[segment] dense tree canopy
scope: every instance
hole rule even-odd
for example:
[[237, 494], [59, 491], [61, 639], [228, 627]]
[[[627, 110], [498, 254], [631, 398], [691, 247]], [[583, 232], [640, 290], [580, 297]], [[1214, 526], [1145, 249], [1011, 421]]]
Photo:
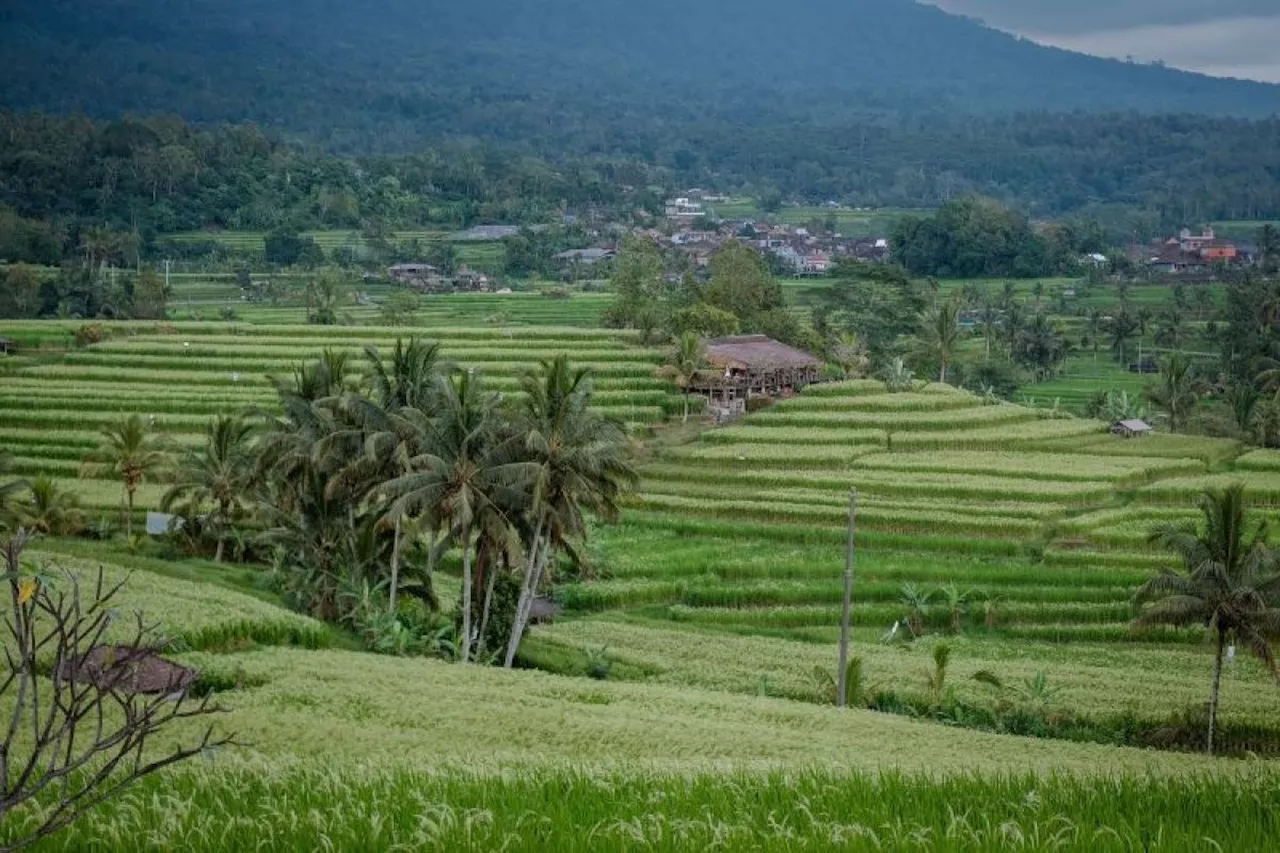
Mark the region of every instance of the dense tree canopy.
[[[1212, 220], [1280, 216], [1280, 150], [1274, 144], [1278, 122], [1209, 122], [1193, 117], [1096, 116], [984, 118], [940, 116], [924, 120], [880, 117], [838, 126], [789, 126], [774, 130], [712, 120], [666, 129], [660, 141], [629, 133], [610, 145], [550, 144], [532, 136], [519, 142], [426, 141], [411, 155], [346, 157], [301, 146], [252, 125], [197, 126], [174, 119], [123, 119], [107, 122], [0, 113], [0, 258], [49, 265], [84, 248], [88, 229], [102, 227], [132, 239], [106, 247], [107, 259], [124, 264], [168, 233], [206, 228], [264, 231], [286, 238], [308, 229], [358, 229], [374, 243], [400, 229], [431, 224], [454, 229], [482, 222], [545, 223], [565, 212], [601, 212], [626, 221], [637, 210], [660, 212], [663, 192], [701, 183], [761, 199], [839, 200], [859, 206], [931, 207], [962, 197], [950, 215], [983, 234], [1000, 233], [1018, 244], [999, 266], [1049, 268], [1061, 265], [1063, 249], [1092, 250], [1107, 240], [1144, 239], [1165, 229]], [[1037, 218], [1076, 213], [1059, 231], [1039, 233], [1044, 245], [1027, 240], [1024, 220], [966, 199], [968, 193], [980, 193]], [[962, 261], [962, 246], [934, 246], [926, 220], [915, 220], [923, 248], [914, 268], [925, 269]], [[554, 243], [527, 233], [512, 242], [507, 254], [522, 268], [544, 267]], [[206, 255], [212, 246], [196, 242], [168, 246], [166, 253]], [[283, 240], [278, 247], [293, 256], [307, 247]], [[676, 157], [671, 145], [696, 156]], [[1106, 228], [1078, 225], [1093, 219]]]
[[1069, 222], [1041, 232], [1035, 231], [1027, 220], [992, 200], [968, 196], [942, 206], [934, 216], [905, 216], [897, 223], [891, 239], [895, 256], [911, 273], [941, 277], [1009, 277], [1020, 278], [1072, 273], [1078, 270], [1080, 253], [1101, 251], [1107, 246], [1098, 224]]

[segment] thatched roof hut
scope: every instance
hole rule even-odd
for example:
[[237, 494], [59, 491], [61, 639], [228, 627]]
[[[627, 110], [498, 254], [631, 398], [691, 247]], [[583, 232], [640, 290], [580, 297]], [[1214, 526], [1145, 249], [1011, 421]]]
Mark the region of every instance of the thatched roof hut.
[[185, 692], [198, 677], [196, 670], [165, 660], [152, 648], [117, 645], [99, 645], [75, 660], [62, 662], [59, 672], [61, 676], [74, 682], [92, 684], [100, 690], [136, 694], [179, 695]]
[[760, 395], [775, 396], [788, 394], [820, 380], [823, 361], [809, 353], [762, 335], [744, 335], [710, 340], [705, 344], [705, 358], [710, 369], [701, 372], [690, 385], [689, 390], [728, 400]]

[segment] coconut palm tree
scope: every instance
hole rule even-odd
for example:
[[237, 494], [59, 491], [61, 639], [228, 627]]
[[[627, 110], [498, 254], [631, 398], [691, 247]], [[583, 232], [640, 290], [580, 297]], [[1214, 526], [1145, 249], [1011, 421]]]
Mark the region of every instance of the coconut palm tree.
[[79, 509], [74, 495], [59, 488], [49, 477], [39, 476], [29, 484], [29, 500], [17, 508], [17, 520], [19, 526], [36, 533], [58, 536], [73, 535], [83, 529], [85, 521], [84, 513]]
[[1280, 229], [1269, 223], [1260, 228], [1257, 237], [1260, 271], [1265, 275], [1273, 275], [1280, 270]]
[[361, 445], [358, 439], [347, 442], [338, 453], [328, 441], [343, 428], [332, 375], [324, 360], [302, 366], [291, 381], [277, 381], [280, 414], [262, 414], [263, 430], [257, 443], [253, 479], [259, 510], [266, 529], [261, 539], [281, 549], [290, 568], [288, 596], [317, 618], [331, 619], [337, 616], [338, 561], [355, 529], [355, 511], [364, 495], [355, 493], [337, 494], [331, 482], [334, 469], [348, 455], [358, 455]]
[[869, 362], [866, 350], [856, 331], [845, 331], [835, 337], [830, 347], [832, 358], [841, 368], [846, 378], [861, 375], [865, 375]]
[[959, 324], [959, 301], [953, 297], [938, 302], [921, 316], [922, 329], [920, 335], [921, 344], [924, 351], [939, 363], [939, 382], [946, 383], [949, 364], [954, 360], [957, 347], [964, 337], [964, 331]]
[[135, 414], [101, 429], [102, 442], [99, 448], [88, 455], [81, 470], [81, 477], [117, 477], [122, 481], [127, 504], [126, 535], [132, 537], [132, 524], [136, 491], [149, 477], [154, 477], [169, 464], [169, 456], [163, 449], [161, 442], [139, 415]]
[[217, 537], [214, 562], [222, 562], [226, 535], [235, 519], [245, 508], [254, 473], [253, 437], [256, 425], [242, 417], [220, 415], [206, 426], [204, 445], [186, 451], [176, 469], [174, 483], [162, 497], [161, 508], [167, 513], [180, 502], [188, 502], [194, 507], [209, 506]]
[[1206, 388], [1206, 383], [1196, 374], [1189, 358], [1182, 353], [1173, 352], [1161, 366], [1160, 379], [1157, 385], [1145, 389], [1144, 393], [1148, 401], [1166, 414], [1171, 430], [1176, 431], [1185, 424], [1186, 418], [1194, 410]]
[[984, 341], [985, 353], [985, 358], [990, 361], [992, 350], [992, 343], [998, 339], [1000, 333], [1001, 315], [998, 305], [987, 295], [983, 300], [980, 307], [978, 321]]
[[397, 339], [388, 364], [374, 346], [365, 347], [365, 356], [370, 368], [368, 379], [370, 397], [385, 411], [392, 412], [405, 408], [429, 408], [430, 401], [436, 389], [435, 381], [441, 364], [439, 344], [410, 338], [407, 344]]
[[706, 359], [705, 346], [699, 337], [693, 332], [685, 332], [679, 340], [670, 358], [670, 364], [665, 370], [681, 390], [683, 398], [683, 413], [682, 422], [687, 423], [689, 412], [689, 389], [698, 373], [706, 367]]
[[1087, 332], [1087, 338], [1092, 349], [1094, 362], [1096, 363], [1100, 345], [1105, 327], [1104, 316], [1102, 310], [1096, 307], [1090, 309], [1086, 316], [1085, 321]]
[[1202, 625], [1209, 629], [1216, 650], [1209, 706], [1208, 753], [1214, 753], [1222, 667], [1228, 643], [1241, 643], [1279, 680], [1280, 674], [1272, 644], [1280, 639], [1280, 572], [1276, 553], [1268, 547], [1266, 521], [1250, 522], [1241, 483], [1220, 491], [1209, 490], [1198, 500], [1204, 525], [1164, 525], [1153, 530], [1149, 540], [1174, 553], [1182, 562], [1181, 569], [1167, 568], [1136, 591], [1135, 602], [1143, 607], [1134, 622], [1135, 628], [1161, 624], [1179, 626]]
[[521, 379], [525, 405], [517, 429], [524, 436], [525, 452], [536, 467], [532, 496], [532, 540], [528, 549], [520, 595], [503, 665], [511, 667], [543, 572], [558, 550], [573, 550], [573, 543], [586, 538], [586, 511], [607, 519], [617, 517], [617, 497], [636, 484], [638, 477], [628, 458], [626, 432], [618, 425], [589, 410], [592, 393], [589, 370], [573, 370], [564, 355], [542, 364], [540, 370], [527, 372]]
[[1188, 332], [1182, 311], [1174, 307], [1169, 307], [1160, 314], [1157, 319], [1159, 324], [1155, 334], [1155, 343], [1159, 346], [1176, 350], [1181, 348], [1187, 341]]
[[404, 539], [405, 517], [392, 512], [380, 488], [384, 482], [407, 473], [408, 459], [430, 448], [434, 426], [432, 421], [441, 367], [438, 344], [411, 338], [407, 344], [398, 338], [388, 364], [373, 346], [366, 347], [365, 354], [370, 367], [368, 396], [347, 392], [334, 402], [341, 414], [341, 424], [318, 444], [316, 452], [333, 460], [325, 492], [332, 497], [348, 492], [361, 494], [380, 508], [379, 528], [394, 530], [390, 564], [388, 612], [395, 614], [400, 583], [399, 571]]
[[459, 658], [464, 664], [469, 661], [473, 642], [472, 621], [474, 589], [473, 540], [490, 523], [492, 514], [502, 514], [502, 507], [517, 504], [536, 474], [536, 467], [521, 458], [522, 437], [502, 434], [497, 416], [498, 397], [485, 392], [480, 374], [468, 369], [439, 382], [438, 406], [432, 446], [420, 449], [406, 460], [406, 473], [385, 483], [381, 490], [392, 502], [389, 512], [394, 515], [426, 516], [434, 528], [449, 531], [461, 548], [463, 568], [462, 641]]
[[1016, 282], [1010, 281], [1005, 281], [1002, 286], [1000, 301], [1000, 306], [1007, 311], [1013, 307], [1016, 301], [1017, 286]]
[[1105, 330], [1110, 340], [1110, 347], [1118, 362], [1122, 364], [1126, 362], [1130, 344], [1138, 329], [1139, 324], [1137, 319], [1129, 311], [1127, 307], [1122, 305], [1120, 312], [1106, 321]]

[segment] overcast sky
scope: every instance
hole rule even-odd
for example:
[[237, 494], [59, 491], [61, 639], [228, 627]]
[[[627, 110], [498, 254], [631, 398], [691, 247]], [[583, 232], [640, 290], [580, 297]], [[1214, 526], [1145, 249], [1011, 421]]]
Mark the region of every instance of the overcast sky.
[[949, 11], [982, 19], [992, 26], [1021, 34], [1045, 43], [1104, 56], [1142, 61], [1163, 60], [1172, 66], [1220, 76], [1241, 77], [1280, 82], [1280, 0], [928, 0]]

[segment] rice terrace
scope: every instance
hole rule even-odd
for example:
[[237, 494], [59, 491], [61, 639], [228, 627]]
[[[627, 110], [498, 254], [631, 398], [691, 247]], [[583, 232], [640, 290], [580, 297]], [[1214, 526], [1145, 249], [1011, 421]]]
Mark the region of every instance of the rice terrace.
[[759, 0], [413, 3], [17, 1], [0, 12], [0, 733], [0, 852], [731, 851], [1231, 851], [1280, 850], [1280, 69], [1256, 47], [1276, 13], [1212, 3], [1171, 10], [1132, 0], [1088, 10], [1062, 0], [795, 0], [784, 12]]
[[[1107, 424], [986, 399], [941, 383], [915, 382], [905, 391], [872, 379], [826, 382], [718, 429], [680, 428], [680, 390], [660, 369], [665, 353], [628, 333], [579, 327], [439, 328], [413, 329], [505, 395], [519, 390], [519, 374], [560, 353], [593, 372], [592, 407], [648, 444], [637, 490], [623, 498], [618, 519], [592, 530], [588, 576], [566, 563], [550, 589], [564, 613], [525, 638], [515, 673], [368, 655], [337, 629], [279, 604], [269, 568], [174, 558], [173, 545], [45, 538], [33, 558], [76, 571], [101, 563], [123, 578], [128, 604], [159, 617], [180, 661], [198, 670], [228, 710], [219, 723], [252, 745], [133, 791], [58, 839], [74, 847], [108, 826], [121, 843], [141, 831], [158, 846], [227, 850], [261, 837], [267, 813], [309, 811], [324, 790], [343, 804], [320, 822], [270, 829], [285, 846], [424, 844], [598, 849], [570, 832], [588, 819], [600, 846], [683, 850], [725, 838], [756, 850], [828, 845], [908, 847], [925, 834], [937, 845], [1102, 845], [1163, 836], [1173, 847], [1204, 829], [1178, 823], [1209, 800], [1274, 790], [1266, 765], [1240, 760], [1212, 767], [1193, 755], [1201, 729], [1176, 717], [1201, 706], [1211, 656], [1197, 627], [1133, 629], [1133, 592], [1167, 560], [1145, 540], [1153, 524], [1195, 520], [1194, 497], [1207, 486], [1238, 481], [1259, 516], [1280, 508], [1280, 461], [1228, 439], [1165, 435], [1132, 441], [1108, 434]], [[6, 364], [0, 424], [14, 474], [76, 498], [88, 525], [116, 518], [122, 495], [115, 471], [82, 477], [104, 429], [135, 413], [175, 453], [200, 447], [206, 429], [220, 414], [279, 408], [270, 377], [289, 377], [309, 361], [349, 356], [354, 384], [366, 380], [363, 347], [389, 356], [405, 329], [203, 322], [100, 323], [88, 345], [73, 342], [81, 322], [6, 322], [5, 338], [35, 345]], [[1276, 687], [1259, 664], [1240, 656], [1223, 674], [1221, 733], [1241, 751], [1272, 743]], [[848, 489], [858, 489], [857, 575], [852, 612], [853, 710], [833, 709]], [[1214, 838], [1246, 845], [1270, 832], [1274, 803], [1259, 802], [1258, 825], [1228, 821]], [[457, 553], [445, 557], [432, 584], [443, 611], [457, 607]], [[172, 484], [159, 475], [140, 484], [134, 509], [138, 529]], [[1121, 795], [1183, 804], [1136, 824], [1109, 789]], [[904, 824], [884, 811], [896, 790], [927, 803]], [[646, 789], [679, 797], [686, 814], [648, 811]], [[780, 810], [767, 825], [735, 814], [754, 803]], [[1011, 807], [1038, 791], [1037, 807]]]

